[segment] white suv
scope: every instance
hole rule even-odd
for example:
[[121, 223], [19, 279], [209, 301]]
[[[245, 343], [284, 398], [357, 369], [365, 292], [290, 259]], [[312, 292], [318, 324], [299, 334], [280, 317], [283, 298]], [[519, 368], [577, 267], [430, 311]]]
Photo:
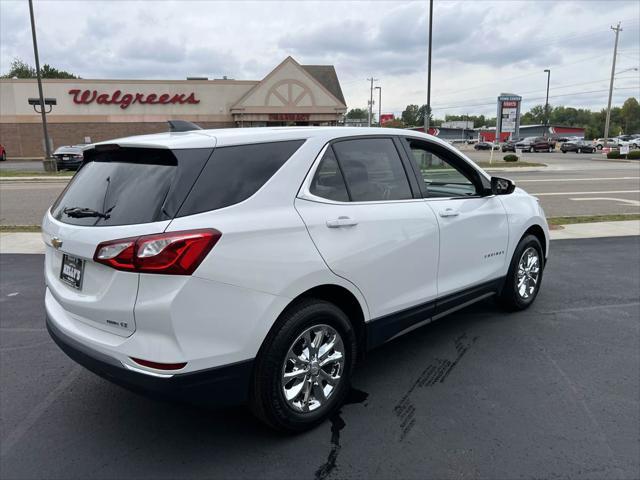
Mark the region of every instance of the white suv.
[[279, 429], [298, 431], [314, 426], [338, 408], [347, 394], [354, 363], [364, 352], [480, 299], [495, 296], [510, 309], [527, 309], [538, 293], [549, 246], [547, 220], [537, 200], [506, 179], [491, 177], [456, 149], [431, 136], [406, 130], [319, 127], [209, 130], [132, 137], [95, 145], [85, 152], [83, 166], [44, 217], [42, 231], [47, 248], [45, 261], [47, 326], [52, 337], [70, 357], [103, 377], [127, 387], [215, 404], [246, 401], [262, 420]]

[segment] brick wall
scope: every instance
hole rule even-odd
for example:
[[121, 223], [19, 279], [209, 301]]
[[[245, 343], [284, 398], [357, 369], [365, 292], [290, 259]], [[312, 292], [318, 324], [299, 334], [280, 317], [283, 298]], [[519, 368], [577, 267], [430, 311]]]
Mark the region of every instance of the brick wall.
[[[83, 143], [85, 136], [91, 137], [91, 142], [96, 142], [128, 136], [164, 132], [168, 131], [168, 124], [164, 122], [152, 123], [124, 123], [47, 123], [48, 132], [53, 144], [54, 149], [62, 145], [67, 145]], [[0, 123], [0, 142], [6, 149], [8, 158], [17, 157], [44, 157], [44, 144], [42, 127], [41, 123], [17, 124]], [[233, 122], [197, 122], [202, 128], [226, 128], [235, 126]]]

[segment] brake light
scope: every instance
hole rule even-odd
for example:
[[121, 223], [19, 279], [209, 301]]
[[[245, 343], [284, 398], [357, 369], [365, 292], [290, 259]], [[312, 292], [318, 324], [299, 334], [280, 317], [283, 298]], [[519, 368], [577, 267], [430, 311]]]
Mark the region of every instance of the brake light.
[[222, 233], [214, 229], [197, 230], [174, 232], [108, 241], [99, 244], [94, 255], [94, 261], [119, 270], [143, 273], [153, 273], [177, 275], [191, 275], [221, 237]]

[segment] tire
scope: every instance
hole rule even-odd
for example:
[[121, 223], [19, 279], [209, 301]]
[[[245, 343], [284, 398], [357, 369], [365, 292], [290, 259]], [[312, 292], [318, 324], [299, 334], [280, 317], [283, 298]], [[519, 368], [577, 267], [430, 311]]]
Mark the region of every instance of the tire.
[[602, 145], [598, 145], [596, 146], [597, 150], [602, 150], [603, 148], [603, 146]]
[[6, 152], [2, 152], [2, 154], [0, 158], [0, 161], [6, 161]]
[[563, 154], [566, 154], [568, 152], [565, 150], [561, 150]]
[[553, 152], [553, 148], [550, 146], [548, 149], [548, 153], [552, 153]]
[[[538, 293], [542, 281], [544, 266], [544, 259], [542, 246], [536, 236], [531, 235], [527, 235], [521, 239], [517, 246], [513, 255], [503, 289], [498, 298], [499, 302], [506, 308], [513, 311], [523, 310], [529, 307], [535, 299]], [[533, 281], [525, 279], [525, 288], [519, 287], [519, 264], [524, 260], [527, 264], [525, 256], [530, 252], [534, 252], [537, 257], [537, 273], [534, 272], [533, 264], [528, 272], [531, 277], [536, 277], [535, 285], [531, 291], [530, 287]]]
[[578, 148], [576, 152], [579, 154], [582, 153], [582, 152], [581, 148]]
[[531, 153], [533, 153], [534, 152], [534, 148], [533, 147], [529, 147], [529, 148], [528, 152]]
[[[351, 376], [357, 354], [356, 335], [345, 313], [332, 303], [323, 300], [308, 298], [295, 303], [282, 314], [265, 340], [257, 356], [250, 395], [250, 409], [259, 419], [274, 429], [287, 432], [301, 432], [312, 428], [325, 420], [341, 407], [349, 391]], [[323, 342], [319, 345], [318, 358], [338, 357], [336, 353], [342, 350], [342, 365], [338, 359], [320, 368], [318, 361], [303, 363], [303, 359], [309, 353], [313, 359], [313, 352], [307, 345], [315, 343], [319, 337], [318, 330], [323, 330], [323, 341], [330, 341], [334, 337], [334, 347], [322, 351]], [[313, 385], [308, 394], [304, 393], [310, 379]], [[335, 379], [338, 374], [336, 385], [332, 386], [326, 378]], [[320, 399], [320, 388], [327, 399]], [[287, 389], [292, 398], [288, 399], [284, 395]], [[283, 378], [287, 372], [290, 377], [288, 381]], [[296, 361], [288, 360], [290, 353]]]

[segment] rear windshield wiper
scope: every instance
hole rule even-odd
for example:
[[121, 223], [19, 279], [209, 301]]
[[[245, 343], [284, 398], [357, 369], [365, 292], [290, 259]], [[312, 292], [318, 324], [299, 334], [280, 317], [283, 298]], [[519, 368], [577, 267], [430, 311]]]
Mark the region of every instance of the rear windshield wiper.
[[105, 219], [105, 220], [110, 218], [110, 214], [109, 214], [114, 207], [111, 208], [104, 212], [100, 212], [96, 210], [88, 208], [76, 207], [69, 207], [62, 210], [66, 215], [73, 218], [86, 218], [93, 217]]

